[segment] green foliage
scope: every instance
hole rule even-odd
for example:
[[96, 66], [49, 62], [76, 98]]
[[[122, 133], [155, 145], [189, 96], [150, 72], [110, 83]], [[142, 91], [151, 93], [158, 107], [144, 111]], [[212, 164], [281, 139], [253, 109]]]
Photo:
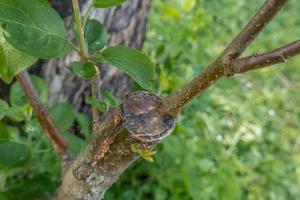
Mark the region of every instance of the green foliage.
[[0, 120], [4, 118], [3, 117], [5, 116], [5, 114], [8, 109], [8, 104], [4, 101], [0, 99]]
[[105, 49], [98, 58], [99, 61], [111, 64], [129, 75], [141, 86], [145, 89], [150, 90], [152, 83], [154, 79], [155, 71], [154, 66], [150, 59], [143, 53], [135, 49], [130, 48], [123, 46], [116, 46]]
[[127, 1], [125, 0], [108, 0], [110, 1], [104, 0], [95, 0], [94, 6], [98, 8], [104, 8], [113, 7], [121, 4]]
[[[13, 106], [22, 107], [29, 103], [25, 94], [18, 81], [11, 86], [10, 91], [9, 97], [10, 103]], [[40, 98], [43, 103], [46, 103], [48, 98], [48, 93], [46, 83], [41, 78], [32, 75], [30, 78], [34, 86], [37, 91]]]
[[26, 145], [19, 143], [6, 141], [4, 140], [0, 140], [0, 168], [4, 167], [9, 168], [18, 167], [24, 165], [26, 161], [29, 157], [29, 149]]
[[109, 107], [115, 108], [119, 106], [119, 103], [117, 98], [109, 91], [105, 91], [103, 94], [104, 97], [103, 100], [98, 99], [95, 97], [90, 97], [86, 98], [86, 102], [92, 106], [96, 108], [101, 112], [105, 112], [108, 111]]
[[70, 48], [70, 44], [66, 36], [63, 21], [55, 10], [49, 6], [47, 2], [38, 0], [1, 0], [0, 5], [0, 23], [4, 24], [6, 40], [15, 48], [32, 56], [40, 58], [50, 58], [60, 56], [68, 52]]
[[[276, 200], [299, 199], [300, 194], [299, 167], [300, 161], [299, 157], [300, 139], [299, 131], [300, 95], [299, 91], [300, 73], [299, 67], [300, 59], [298, 57], [281, 65], [262, 70], [224, 79], [215, 86], [194, 100], [188, 107], [184, 109], [175, 132], [157, 147], [156, 163], [152, 164], [141, 160], [134, 164], [106, 194], [104, 200], [192, 200], [206, 200], [213, 199], [240, 200], [244, 199], [253, 200]], [[215, 59], [264, 1], [258, 0], [251, 2], [244, 0], [195, 1], [187, 0], [159, 0], [153, 2], [153, 8], [150, 17], [146, 44], [145, 48], [158, 64], [159, 70], [159, 81], [156, 86], [157, 93], [165, 95], [181, 87], [200, 72]], [[298, 1], [289, 1], [287, 6], [264, 31], [257, 39], [246, 54], [263, 52], [283, 45], [299, 37], [299, 22], [297, 18], [300, 9]]]
[[[14, 83], [11, 88], [10, 93], [10, 103], [9, 105], [0, 99], [0, 112], [1, 116], [0, 125], [0, 199], [18, 200], [21, 199], [38, 199], [52, 196], [59, 183], [60, 173], [60, 166], [57, 158], [48, 139], [45, 135], [31, 108], [18, 83]], [[80, 153], [85, 147], [91, 136], [91, 121], [85, 114], [76, 112], [73, 106], [67, 103], [56, 103], [49, 111], [54, 120], [63, 134], [68, 140], [70, 144], [70, 151], [76, 155]], [[47, 88], [45, 82], [41, 79], [35, 76], [30, 76], [43, 102], [47, 103]], [[78, 124], [78, 134], [70, 133], [71, 128]]]
[[116, 108], [114, 107], [118, 107], [120, 103], [119, 102], [117, 98], [113, 95], [111, 91], [104, 91], [103, 94], [105, 98], [105, 102], [110, 106]]
[[106, 112], [108, 109], [108, 107], [106, 103], [105, 102], [98, 99], [94, 97], [88, 97], [87, 99], [86, 97], [86, 102], [92, 106], [96, 108], [101, 112]]
[[96, 20], [89, 20], [86, 22], [85, 29], [85, 37], [87, 41], [89, 52], [92, 53], [96, 52], [104, 48], [107, 42], [108, 37], [106, 28], [105, 27], [102, 23]]
[[60, 130], [62, 132], [66, 131], [67, 129], [71, 127], [74, 122], [75, 118], [75, 110], [72, 105], [69, 104], [65, 102], [63, 103], [58, 103], [52, 107], [49, 111], [49, 113], [53, 120]]
[[98, 69], [97, 68], [94, 64], [89, 62], [85, 64], [83, 64], [79, 62], [73, 62], [71, 65], [71, 70], [74, 74], [83, 79], [91, 79], [98, 73]]
[[144, 159], [149, 162], [154, 162], [154, 158], [152, 157], [158, 152], [147, 149], [145, 149], [139, 145], [137, 144], [132, 144], [131, 147], [131, 151], [138, 154]]
[[[19, 51], [13, 47], [7, 42], [2, 43], [0, 42], [0, 77], [6, 84], [11, 83], [12, 80], [15, 75], [27, 68], [36, 62], [37, 59], [24, 53]], [[0, 32], [0, 38], [1, 36], [1, 30]]]

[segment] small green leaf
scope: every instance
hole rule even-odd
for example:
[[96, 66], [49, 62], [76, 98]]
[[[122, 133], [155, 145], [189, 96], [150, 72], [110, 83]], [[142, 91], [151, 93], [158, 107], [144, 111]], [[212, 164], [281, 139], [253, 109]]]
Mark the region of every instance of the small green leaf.
[[119, 102], [117, 98], [109, 91], [105, 91], [103, 94], [105, 98], [105, 100], [109, 106], [114, 107], [114, 108], [119, 106]]
[[70, 149], [70, 150], [73, 154], [77, 155], [83, 150], [84, 150], [87, 144], [84, 140], [71, 133], [67, 132], [66, 131], [63, 135], [65, 136], [69, 143]]
[[75, 119], [75, 111], [74, 107], [70, 104], [65, 102], [66, 103], [58, 103], [52, 107], [49, 111], [50, 115], [62, 133], [63, 132], [65, 131], [72, 126]]
[[7, 127], [4, 123], [0, 121], [0, 140], [8, 140], [9, 138], [9, 131]]
[[158, 152], [146, 149], [144, 149], [138, 144], [132, 144], [131, 147], [131, 151], [135, 153], [138, 153], [141, 157], [147, 161], [152, 162], [154, 162], [154, 158], [152, 157]]
[[18, 167], [24, 165], [26, 161], [29, 157], [30, 153], [28, 147], [23, 144], [19, 143], [5, 141], [1, 140], [3, 141], [0, 141], [0, 166], [9, 167]]
[[96, 0], [94, 4], [95, 7], [100, 8], [106, 8], [116, 6], [121, 4], [125, 2], [127, 0]]
[[85, 64], [84, 65], [79, 62], [73, 62], [71, 65], [71, 70], [74, 74], [83, 79], [90, 79], [94, 77], [98, 72], [98, 70], [96, 66], [92, 63], [89, 62]]
[[63, 21], [59, 15], [46, 1], [36, 0], [0, 0], [0, 23], [5, 24], [5, 29], [6, 33], [5, 36], [8, 42], [17, 49], [32, 56], [40, 58], [50, 58], [64, 55], [66, 53], [70, 50], [71, 46], [66, 36], [66, 35]]
[[94, 20], [88, 20], [85, 27], [85, 37], [87, 41], [88, 47], [90, 53], [93, 53], [100, 50], [104, 48], [107, 42], [107, 33], [106, 29], [104, 25], [98, 21], [93, 19]]
[[29, 67], [36, 62], [37, 58], [28, 55], [22, 52], [21, 52], [13, 47], [7, 42], [0, 44], [0, 61], [2, 65], [0, 63], [0, 77], [5, 83], [9, 84], [12, 80], [12, 79], [15, 75]]
[[[13, 106], [17, 106], [22, 107], [29, 103], [29, 100], [28, 102], [27, 97], [23, 91], [23, 90], [18, 82], [17, 82], [13, 84], [10, 90], [9, 96], [10, 104]], [[30, 76], [32, 82], [34, 86], [37, 91], [40, 98], [43, 103], [46, 103], [48, 99], [48, 95], [47, 86], [44, 80], [36, 76], [32, 75], [33, 76]]]
[[149, 162], [154, 162], [154, 158], [153, 157], [149, 157], [141, 155], [142, 158]]
[[86, 139], [90, 139], [90, 138], [92, 131], [91, 120], [89, 116], [89, 115], [82, 113], [77, 113], [76, 116], [76, 120], [79, 125], [82, 132]]
[[134, 153], [139, 153], [139, 145], [137, 144], [132, 144], [131, 147], [131, 151]]
[[152, 85], [152, 81], [153, 83], [155, 73], [154, 66], [149, 57], [142, 52], [135, 49], [130, 48], [123, 46], [116, 46], [105, 49], [102, 53], [97, 59], [101, 62], [108, 63], [118, 68], [122, 71], [126, 73], [136, 81], [140, 85], [145, 89], [151, 90]]
[[108, 107], [106, 103], [94, 97], [88, 97], [87, 99], [86, 97], [86, 102], [92, 106], [96, 108], [100, 111], [102, 112], [106, 112], [108, 109]]
[[0, 120], [3, 119], [6, 113], [6, 112], [9, 108], [8, 104], [4, 101], [0, 99]]
[[21, 122], [25, 120], [25, 117], [23, 113], [23, 108], [21, 107], [13, 106], [15, 107], [10, 107], [6, 112], [6, 116], [11, 120], [17, 122]]
[[[6, 67], [7, 63], [5, 53], [3, 48], [0, 42], [0, 67], [2, 68]], [[2, 71], [1, 69], [0, 71]]]

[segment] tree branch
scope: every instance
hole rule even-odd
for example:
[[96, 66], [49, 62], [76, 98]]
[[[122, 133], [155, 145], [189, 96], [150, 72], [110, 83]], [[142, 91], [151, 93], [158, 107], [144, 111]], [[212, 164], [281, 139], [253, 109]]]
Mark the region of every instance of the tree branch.
[[19, 73], [16, 77], [21, 86], [30, 102], [41, 126], [50, 140], [56, 152], [61, 155], [62, 154], [66, 153], [66, 152], [68, 148], [68, 143], [63, 137], [57, 127], [53, 121], [49, 116], [47, 110], [43, 105], [34, 87], [27, 71], [22, 71], [24, 72]]
[[[94, 1], [92, 1], [88, 10], [85, 16], [84, 17], [84, 22], [82, 23], [78, 0], [72, 0], [73, 10], [74, 10], [75, 24], [77, 29], [78, 35], [79, 50], [79, 54], [81, 59], [81, 62], [85, 64], [89, 61], [88, 58], [89, 56], [87, 47], [84, 36], [84, 31], [83, 26], [86, 21], [94, 3]], [[97, 92], [98, 94], [99, 82], [99, 74], [96, 75], [96, 76], [92, 78], [91, 83], [91, 93], [93, 97], [98, 97]], [[93, 107], [92, 108], [92, 109], [93, 129], [94, 133], [97, 128], [95, 123], [97, 122], [100, 116], [98, 111], [97, 108]]]
[[249, 56], [237, 59], [229, 66], [227, 71], [227, 75], [231, 75], [239, 73], [243, 73], [247, 71], [252, 70], [263, 68], [274, 64], [286, 62], [288, 59], [300, 53], [300, 40], [297, 40], [282, 47], [274, 50], [273, 51], [261, 54]]
[[250, 21], [243, 29], [239, 34], [228, 46], [223, 52], [206, 70], [187, 85], [182, 89], [175, 92], [165, 98], [163, 102], [158, 108], [162, 113], [166, 112], [172, 114], [170, 115], [176, 116], [182, 107], [191, 101], [195, 97], [215, 83], [219, 79], [228, 74], [227, 69], [230, 64], [241, 55], [254, 39], [273, 18], [283, 7], [289, 0], [267, 0], [264, 4]]

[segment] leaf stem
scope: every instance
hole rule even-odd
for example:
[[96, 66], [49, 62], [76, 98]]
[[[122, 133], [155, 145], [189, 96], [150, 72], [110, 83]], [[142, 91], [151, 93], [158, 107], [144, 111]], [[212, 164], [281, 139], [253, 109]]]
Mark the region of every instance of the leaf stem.
[[88, 61], [88, 52], [87, 47], [85, 42], [83, 26], [81, 25], [83, 25], [81, 20], [81, 16], [79, 7], [78, 0], [72, 0], [73, 7], [74, 13], [75, 23], [78, 35], [78, 41], [80, 50], [80, 54], [81, 60], [83, 63], [87, 63]]
[[[78, 0], [72, 0], [73, 7], [75, 20], [75, 24], [77, 29], [78, 34], [79, 52], [80, 57], [83, 64], [86, 64], [89, 60], [89, 56], [87, 47], [84, 36], [84, 24], [93, 6], [94, 2], [94, 0], [93, 1], [84, 17], [84, 23], [82, 23], [81, 19], [81, 15], [79, 7]], [[91, 81], [91, 93], [93, 97], [98, 97], [98, 92], [99, 78], [99, 74], [97, 74]], [[96, 122], [98, 121], [99, 117], [99, 113], [97, 109], [98, 108], [92, 107], [93, 128], [93, 129], [95, 133], [96, 127]]]

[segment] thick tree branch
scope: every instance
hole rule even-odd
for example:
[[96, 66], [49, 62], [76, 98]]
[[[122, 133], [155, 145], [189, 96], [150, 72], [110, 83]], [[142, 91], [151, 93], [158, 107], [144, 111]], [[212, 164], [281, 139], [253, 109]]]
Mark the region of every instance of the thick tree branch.
[[227, 69], [233, 61], [239, 57], [255, 38], [263, 29], [283, 7], [289, 0], [267, 0], [264, 4], [250, 21], [243, 29], [240, 33], [228, 46], [223, 52], [206, 70], [187, 85], [184, 88], [173, 93], [170, 96], [166, 97], [162, 104], [158, 108], [162, 113], [167, 112], [175, 117], [182, 107], [188, 103], [195, 97], [215, 83], [219, 79], [228, 74]]
[[16, 77], [21, 86], [30, 102], [41, 126], [50, 140], [53, 146], [57, 153], [61, 155], [65, 153], [67, 153], [66, 152], [68, 148], [68, 142], [64, 139], [59, 130], [53, 121], [49, 116], [47, 110], [43, 105], [32, 83], [28, 73], [26, 72], [28, 71], [24, 71], [19, 74]]
[[288, 44], [282, 47], [277, 49], [270, 52], [245, 57], [237, 59], [229, 66], [227, 71], [227, 75], [231, 75], [239, 73], [243, 73], [247, 71], [266, 67], [275, 64], [285, 62], [290, 58], [300, 53], [300, 40], [296, 41]]

